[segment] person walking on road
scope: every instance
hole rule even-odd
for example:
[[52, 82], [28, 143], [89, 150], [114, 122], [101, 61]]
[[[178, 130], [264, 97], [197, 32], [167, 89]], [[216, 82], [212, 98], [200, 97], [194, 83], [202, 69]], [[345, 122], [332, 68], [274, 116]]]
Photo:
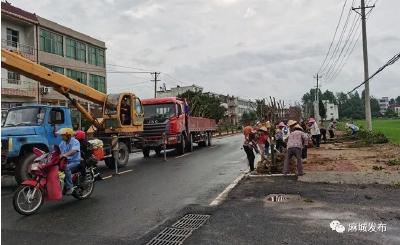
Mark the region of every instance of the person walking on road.
[[288, 138], [287, 150], [287, 154], [284, 163], [283, 174], [286, 175], [289, 173], [289, 167], [290, 161], [293, 156], [295, 156], [297, 161], [297, 175], [300, 176], [304, 174], [303, 170], [302, 161], [302, 150], [304, 146], [305, 146], [307, 141], [307, 137], [305, 133], [304, 134], [303, 129], [300, 125], [296, 124], [292, 124], [293, 129]]
[[245, 136], [245, 140], [243, 146], [243, 148], [247, 156], [250, 171], [254, 171], [254, 163], [255, 157], [254, 150], [257, 154], [258, 152], [257, 145], [255, 139], [256, 141], [255, 134], [256, 132], [253, 130], [252, 129], [250, 133], [249, 131], [249, 127], [251, 126], [247, 126], [245, 129], [247, 128], [246, 132]]
[[261, 160], [264, 160], [267, 156], [268, 158], [268, 154], [266, 153], [268, 150], [269, 142], [268, 144], [269, 137], [268, 132], [268, 128], [264, 126], [258, 129], [258, 131], [257, 143], [261, 156]]
[[319, 148], [320, 146], [321, 137], [320, 130], [316, 121], [314, 118], [310, 118], [309, 120], [310, 130], [312, 136], [313, 142], [316, 148]]

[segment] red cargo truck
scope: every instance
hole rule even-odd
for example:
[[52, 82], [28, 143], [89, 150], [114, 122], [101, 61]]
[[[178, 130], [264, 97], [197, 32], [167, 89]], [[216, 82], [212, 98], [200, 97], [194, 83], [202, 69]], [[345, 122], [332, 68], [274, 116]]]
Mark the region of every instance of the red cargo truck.
[[142, 148], [144, 157], [148, 157], [151, 150], [155, 150], [156, 154], [159, 156], [165, 141], [167, 149], [175, 149], [180, 156], [186, 151], [190, 152], [193, 151], [193, 143], [196, 143], [200, 146], [210, 146], [212, 143], [212, 136], [216, 129], [216, 124], [215, 120], [206, 118], [189, 116], [186, 112], [185, 102], [175, 97], [168, 97], [166, 98], [155, 98], [142, 100], [142, 104], [144, 108], [144, 130], [142, 134], [144, 141]]

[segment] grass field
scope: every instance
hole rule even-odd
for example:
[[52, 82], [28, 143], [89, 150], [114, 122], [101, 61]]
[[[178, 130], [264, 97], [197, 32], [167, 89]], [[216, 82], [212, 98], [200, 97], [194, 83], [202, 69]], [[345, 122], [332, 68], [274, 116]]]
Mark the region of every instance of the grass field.
[[[400, 144], [400, 119], [373, 119], [373, 131], [380, 132], [381, 132], [387, 136], [385, 137], [388, 137], [392, 143]], [[356, 122], [360, 127], [365, 129], [366, 128], [366, 124], [365, 120], [357, 120]]]

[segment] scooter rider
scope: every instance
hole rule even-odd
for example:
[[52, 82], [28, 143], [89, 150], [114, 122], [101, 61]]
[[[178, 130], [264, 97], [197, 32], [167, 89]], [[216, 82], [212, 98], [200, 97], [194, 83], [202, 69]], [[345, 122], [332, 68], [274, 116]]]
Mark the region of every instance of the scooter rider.
[[72, 171], [80, 167], [80, 162], [81, 158], [80, 149], [80, 144], [78, 140], [73, 137], [73, 130], [70, 128], [63, 128], [58, 131], [58, 134], [62, 136], [62, 141], [60, 145], [61, 157], [65, 157], [67, 160], [67, 165], [65, 171], [65, 177], [66, 195], [71, 195], [73, 191], [72, 175]]

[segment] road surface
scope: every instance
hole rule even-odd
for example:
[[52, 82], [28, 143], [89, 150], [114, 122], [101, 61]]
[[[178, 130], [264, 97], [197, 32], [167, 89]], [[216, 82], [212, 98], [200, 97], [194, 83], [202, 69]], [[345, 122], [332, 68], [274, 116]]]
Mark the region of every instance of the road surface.
[[[132, 154], [129, 164], [124, 170], [133, 170], [118, 177], [114, 177], [97, 182], [93, 195], [89, 200], [78, 201], [71, 197], [65, 197], [59, 202], [45, 202], [40, 211], [35, 215], [28, 217], [23, 217], [14, 211], [12, 205], [12, 192], [16, 187], [14, 182], [8, 177], [2, 177], [2, 203], [1, 207], [2, 215], [2, 244], [135, 244], [142, 236], [186, 206], [192, 204], [207, 205], [238, 176], [247, 169], [244, 153], [241, 149], [242, 136], [238, 135], [213, 140], [213, 147], [201, 148], [196, 148], [194, 152], [178, 157], [171, 152], [167, 162], [153, 155], [146, 160], [139, 154]], [[102, 168], [103, 176], [111, 174], [110, 170]]]

